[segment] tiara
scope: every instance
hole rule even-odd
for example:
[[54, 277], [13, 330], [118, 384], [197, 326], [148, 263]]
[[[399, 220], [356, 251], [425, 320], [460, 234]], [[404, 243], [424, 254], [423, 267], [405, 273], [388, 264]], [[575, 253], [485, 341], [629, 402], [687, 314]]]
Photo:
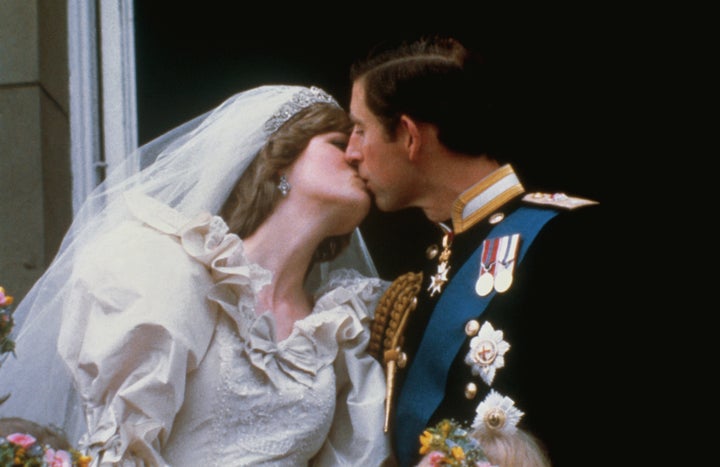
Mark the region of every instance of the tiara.
[[278, 130], [281, 126], [298, 112], [303, 109], [317, 103], [328, 103], [340, 107], [336, 100], [322, 89], [313, 86], [309, 88], [304, 88], [293, 95], [291, 99], [283, 104], [265, 123], [265, 130], [272, 133]]

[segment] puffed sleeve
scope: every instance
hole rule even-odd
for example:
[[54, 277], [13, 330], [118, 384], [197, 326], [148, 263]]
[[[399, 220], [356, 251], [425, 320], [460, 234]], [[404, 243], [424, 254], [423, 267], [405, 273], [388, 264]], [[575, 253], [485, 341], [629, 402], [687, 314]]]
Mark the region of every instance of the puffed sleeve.
[[189, 257], [176, 238], [135, 222], [117, 228], [114, 232], [87, 249], [77, 262], [71, 283], [70, 298], [66, 303], [59, 343], [59, 349], [74, 377], [84, 405], [88, 432], [80, 444], [87, 447], [95, 465], [167, 465], [160, 453], [172, 427], [173, 420], [183, 403], [187, 373], [195, 369], [207, 350], [217, 317], [206, 297], [213, 280], [205, 266]]
[[345, 334], [337, 337], [340, 344], [334, 365], [336, 374], [337, 402], [333, 421], [327, 440], [311, 465], [318, 466], [379, 466], [384, 464], [390, 455], [389, 437], [383, 430], [384, 421], [385, 379], [384, 372], [378, 361], [368, 354], [369, 330], [373, 311], [382, 292], [390, 284], [382, 280], [349, 276], [342, 271], [335, 281], [331, 280], [330, 287], [343, 284], [325, 299], [332, 298], [340, 308], [352, 308], [361, 326], [356, 328], [340, 328], [337, 332]]

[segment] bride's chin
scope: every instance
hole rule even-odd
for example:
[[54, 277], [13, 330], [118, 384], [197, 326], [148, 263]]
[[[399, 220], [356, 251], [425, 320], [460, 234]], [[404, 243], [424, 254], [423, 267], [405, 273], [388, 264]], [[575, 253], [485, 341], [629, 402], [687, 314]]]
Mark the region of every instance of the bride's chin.
[[362, 221], [369, 213], [371, 208], [372, 200], [370, 196], [366, 194], [366, 195], [358, 205], [356, 208]]
[[342, 223], [346, 228], [342, 234], [349, 233], [359, 226], [369, 213], [371, 206], [371, 201], [369, 197], [353, 203], [348, 203], [345, 207], [342, 212], [346, 214], [345, 219]]

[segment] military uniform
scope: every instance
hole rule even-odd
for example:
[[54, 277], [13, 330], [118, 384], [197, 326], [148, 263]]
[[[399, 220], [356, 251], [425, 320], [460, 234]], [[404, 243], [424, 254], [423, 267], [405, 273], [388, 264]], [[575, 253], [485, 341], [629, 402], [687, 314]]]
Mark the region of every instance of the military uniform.
[[[609, 291], [602, 265], [609, 260], [603, 246], [600, 206], [593, 201], [558, 194], [526, 193], [510, 165], [504, 166], [462, 194], [453, 207], [453, 217], [439, 234], [438, 244], [427, 249], [428, 263], [415, 289], [417, 301], [405, 307], [405, 323], [391, 345], [385, 329], [384, 361], [393, 360], [389, 423], [400, 465], [415, 465], [419, 459], [419, 436], [424, 428], [448, 417], [469, 425], [475, 417], [477, 407], [492, 389], [514, 400], [516, 407], [524, 413], [518, 426], [537, 436], [546, 446], [554, 466], [587, 465], [589, 443], [596, 447], [598, 439], [587, 440], [589, 421], [601, 423], [612, 414], [602, 403], [603, 391], [608, 391], [613, 358], [620, 358], [618, 343], [608, 339], [613, 323], [606, 318], [602, 297]], [[397, 317], [389, 328], [398, 328]]]

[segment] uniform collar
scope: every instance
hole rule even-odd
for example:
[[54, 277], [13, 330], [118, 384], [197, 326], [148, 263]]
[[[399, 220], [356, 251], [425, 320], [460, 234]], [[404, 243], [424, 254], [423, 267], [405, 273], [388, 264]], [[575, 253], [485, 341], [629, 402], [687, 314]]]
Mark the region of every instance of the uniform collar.
[[503, 205], [525, 191], [511, 165], [506, 164], [488, 175], [462, 193], [453, 204], [451, 217], [454, 233], [461, 233], [484, 219]]

